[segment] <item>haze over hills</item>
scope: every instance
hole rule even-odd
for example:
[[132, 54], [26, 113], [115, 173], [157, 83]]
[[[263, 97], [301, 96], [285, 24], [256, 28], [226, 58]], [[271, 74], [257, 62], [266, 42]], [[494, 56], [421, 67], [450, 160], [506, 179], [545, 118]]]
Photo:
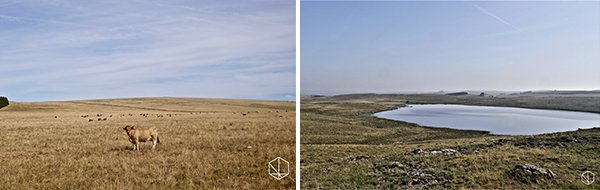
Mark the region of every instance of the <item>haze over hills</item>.
[[466, 92], [470, 95], [479, 95], [483, 92], [485, 95], [502, 96], [594, 96], [592, 97], [600, 96], [600, 90], [534, 90], [520, 91], [498, 90], [467, 90], [457, 91], [453, 90], [427, 91], [395, 91], [377, 92], [355, 91], [314, 91], [306, 90], [301, 93], [302, 96], [315, 96], [313, 95], [322, 96], [333, 96], [345, 94], [358, 94], [365, 93], [388, 94], [444, 94], [460, 92]]

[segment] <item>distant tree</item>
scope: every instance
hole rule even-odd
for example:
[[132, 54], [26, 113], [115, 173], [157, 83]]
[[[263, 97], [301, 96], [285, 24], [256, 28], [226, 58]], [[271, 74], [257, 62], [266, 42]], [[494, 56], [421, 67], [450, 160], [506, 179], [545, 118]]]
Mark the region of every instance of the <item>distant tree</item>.
[[485, 96], [485, 93], [483, 92], [481, 92], [479, 96]]
[[464, 95], [468, 95], [468, 92], [458, 92], [454, 93], [448, 93], [444, 95], [460, 96]]
[[9, 103], [9, 102], [7, 98], [2, 96], [0, 96], [0, 108], [4, 107], [10, 104]]

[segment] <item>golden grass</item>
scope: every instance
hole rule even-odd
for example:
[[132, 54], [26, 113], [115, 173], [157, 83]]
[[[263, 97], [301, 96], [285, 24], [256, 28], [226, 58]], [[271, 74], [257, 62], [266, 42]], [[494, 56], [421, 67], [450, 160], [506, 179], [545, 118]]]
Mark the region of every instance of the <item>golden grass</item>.
[[[93, 100], [58, 102], [14, 103], [0, 110], [0, 140], [0, 163], [0, 189], [183, 189], [214, 188], [260, 189], [295, 189], [295, 103], [270, 101], [186, 98], [130, 98], [123, 99]], [[150, 143], [142, 143], [139, 151], [132, 151], [132, 146], [122, 128], [126, 125], [135, 125], [140, 128], [157, 126], [161, 143], [153, 151]], [[280, 181], [268, 176], [267, 163], [277, 157], [281, 157], [290, 162], [290, 175]], [[107, 121], [97, 121], [98, 118], [107, 118]], [[148, 117], [140, 116], [141, 113], [149, 114]], [[248, 113], [243, 117], [240, 112]], [[156, 117], [160, 113], [165, 117]], [[88, 114], [88, 118], [80, 117]]]

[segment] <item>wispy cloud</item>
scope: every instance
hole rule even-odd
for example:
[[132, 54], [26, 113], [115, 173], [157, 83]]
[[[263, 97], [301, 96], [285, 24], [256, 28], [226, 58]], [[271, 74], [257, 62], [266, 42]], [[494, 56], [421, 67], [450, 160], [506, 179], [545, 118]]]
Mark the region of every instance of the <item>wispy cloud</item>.
[[486, 14], [491, 16], [503, 23], [523, 33], [525, 33], [524, 31], [510, 24], [499, 17], [493, 14], [487, 10], [477, 5], [473, 5], [475, 6], [481, 11]]
[[47, 1], [48, 4], [24, 2], [0, 6], [0, 45], [0, 82], [0, 94], [16, 101], [34, 101], [114, 97], [167, 96], [246, 98], [284, 100], [295, 93], [295, 2], [249, 2], [243, 1], [221, 2], [188, 2], [166, 3], [162, 1], [150, 2], [116, 1], [87, 2], [75, 1]]
[[79, 26], [90, 27], [87, 25], [74, 23], [64, 22], [53, 20], [40, 19], [32, 18], [17, 17], [13, 16], [0, 15], [0, 18], [5, 19], [9, 21], [19, 21], [24, 20], [35, 21], [52, 23], [57, 24], [71, 25], [75, 26]]

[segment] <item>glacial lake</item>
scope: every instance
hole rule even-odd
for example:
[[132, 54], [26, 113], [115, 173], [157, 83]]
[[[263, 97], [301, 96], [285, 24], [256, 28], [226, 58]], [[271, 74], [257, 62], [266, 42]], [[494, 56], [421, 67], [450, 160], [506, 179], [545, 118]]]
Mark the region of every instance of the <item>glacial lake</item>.
[[490, 131], [491, 134], [514, 135], [527, 135], [569, 131], [577, 130], [579, 128], [585, 129], [587, 128], [600, 127], [600, 114], [582, 112], [534, 109], [503, 107], [477, 106], [455, 105], [432, 104], [430, 105], [410, 105], [394, 110], [375, 113], [374, 116], [381, 118], [410, 122], [418, 124], [422, 126], [443, 127], [457, 129], [464, 129]]

